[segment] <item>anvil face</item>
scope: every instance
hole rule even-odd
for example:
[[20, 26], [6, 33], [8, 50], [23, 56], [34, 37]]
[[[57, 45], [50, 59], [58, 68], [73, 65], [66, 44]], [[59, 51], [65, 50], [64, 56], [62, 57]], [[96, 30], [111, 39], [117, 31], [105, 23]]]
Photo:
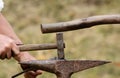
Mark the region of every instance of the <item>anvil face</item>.
[[76, 72], [77, 72], [91, 68], [101, 65], [108, 63], [111, 63], [108, 61], [103, 61], [93, 60], [95, 61], [87, 60], [45, 60], [41, 61], [42, 60], [38, 61], [33, 61], [23, 62], [19, 64], [30, 66], [29, 67], [36, 69], [38, 69], [49, 72], [56, 74], [58, 78], [70, 78], [71, 74], [75, 73]]

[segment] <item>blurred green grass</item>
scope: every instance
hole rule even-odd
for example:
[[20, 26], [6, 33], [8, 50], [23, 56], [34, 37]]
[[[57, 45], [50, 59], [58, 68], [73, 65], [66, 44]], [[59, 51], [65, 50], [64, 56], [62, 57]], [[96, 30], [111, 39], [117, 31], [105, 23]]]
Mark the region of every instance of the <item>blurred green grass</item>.
[[[5, 17], [6, 17], [13, 27], [16, 33], [19, 37], [25, 44], [30, 43], [44, 43], [55, 42], [55, 34], [45, 34], [43, 35], [40, 30], [40, 24], [43, 23], [52, 23], [56, 22], [67, 21], [96, 15], [113, 14], [119, 14], [120, 10], [119, 6], [120, 0], [62, 0], [14, 0], [16, 1], [10, 0], [5, 0], [5, 7], [2, 13], [3, 13]], [[82, 59], [101, 60], [110, 60], [114, 62], [119, 62], [120, 58], [119, 54], [120, 50], [120, 40], [119, 42], [120, 36], [120, 26], [118, 25], [102, 25], [104, 26], [89, 28], [91, 29], [86, 29], [68, 32], [64, 33], [64, 37], [66, 45], [65, 53], [67, 59]], [[113, 64], [108, 64], [110, 65], [106, 65], [92, 69], [86, 70], [82, 72], [77, 73], [71, 77], [74, 78], [119, 78], [120, 74], [120, 67]], [[1, 71], [0, 74], [0, 78], [8, 78], [22, 70], [14, 59], [10, 59], [12, 60], [0, 60], [0, 67]], [[30, 53], [38, 59], [48, 59], [52, 57], [56, 56], [56, 51], [39, 51], [35, 52]], [[37, 78], [55, 78], [55, 76], [46, 72]], [[23, 76], [21, 76], [17, 78], [23, 78]]]

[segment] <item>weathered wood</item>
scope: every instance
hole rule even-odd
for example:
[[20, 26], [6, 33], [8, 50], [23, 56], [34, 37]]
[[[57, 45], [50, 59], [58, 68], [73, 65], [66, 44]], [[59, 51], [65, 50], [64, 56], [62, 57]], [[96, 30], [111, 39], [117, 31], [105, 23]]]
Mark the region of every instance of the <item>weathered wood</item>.
[[18, 46], [21, 52], [22, 50], [23, 52], [26, 51], [41, 50], [44, 50], [57, 49], [57, 44], [51, 43], [47, 44], [32, 44], [20, 45]]
[[80, 19], [71, 21], [58, 23], [48, 24], [41, 24], [41, 27], [42, 33], [46, 33], [61, 32], [65, 31], [76, 30], [86, 28], [92, 27], [97, 25], [110, 24], [120, 24], [120, 15], [99, 15], [101, 16], [96, 16], [85, 18]]

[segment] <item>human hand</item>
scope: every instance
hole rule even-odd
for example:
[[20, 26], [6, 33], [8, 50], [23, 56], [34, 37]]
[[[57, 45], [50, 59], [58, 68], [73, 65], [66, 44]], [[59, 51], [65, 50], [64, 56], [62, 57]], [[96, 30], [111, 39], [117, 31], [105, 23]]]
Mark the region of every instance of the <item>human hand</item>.
[[[8, 37], [4, 35], [1, 35], [0, 33], [0, 59], [6, 59], [4, 58], [10, 59], [13, 55], [14, 53], [14, 58], [18, 61], [20, 62], [27, 61], [35, 60], [35, 58], [28, 53], [27, 52], [21, 53], [20, 54], [19, 49], [16, 44], [15, 41]], [[38, 71], [32, 71], [25, 73], [24, 77], [25, 75], [25, 78], [35, 78], [40, 74], [42, 73], [41, 70], [36, 70]], [[26, 66], [21, 66], [24, 68], [22, 69], [26, 69], [28, 67]]]
[[[28, 61], [37, 60], [27, 52], [21, 53], [23, 52], [19, 53], [17, 56], [13, 57], [18, 61], [21, 62]], [[38, 70], [34, 71], [30, 71], [25, 73], [24, 76], [26, 78], [35, 78], [39, 75], [43, 73], [42, 72], [41, 70]], [[20, 66], [24, 69], [23, 70], [30, 68], [29, 67], [25, 65]]]
[[[16, 55], [19, 54], [19, 49], [15, 43], [14, 40], [13, 40], [10, 38], [4, 35], [1, 35], [0, 33], [0, 59], [5, 59], [5, 58], [9, 59], [13, 56], [11, 55], [14, 54]], [[12, 52], [13, 52], [14, 53], [12, 53]]]

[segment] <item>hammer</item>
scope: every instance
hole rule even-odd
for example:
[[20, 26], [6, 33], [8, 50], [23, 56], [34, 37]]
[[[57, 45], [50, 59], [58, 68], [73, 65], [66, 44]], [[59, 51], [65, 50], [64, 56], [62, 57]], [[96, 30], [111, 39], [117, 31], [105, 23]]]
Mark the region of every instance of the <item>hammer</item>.
[[[52, 43], [38, 44], [28, 44], [22, 45], [18, 45], [19, 50], [22, 52], [26, 51], [30, 51], [43, 50], [49, 50], [56, 49], [59, 51], [64, 49], [60, 49], [60, 47], [65, 48], [65, 46], [64, 41], [62, 44], [58, 42], [62, 42], [61, 41], [61, 39], [59, 39], [63, 37], [59, 37], [58, 39], [58, 36], [56, 41], [58, 41], [56, 43]], [[65, 56], [60, 56], [60, 58], [61, 58]], [[58, 56], [60, 55], [59, 53]], [[57, 35], [59, 35], [58, 33]], [[59, 49], [60, 50], [58, 50], [58, 49]]]

